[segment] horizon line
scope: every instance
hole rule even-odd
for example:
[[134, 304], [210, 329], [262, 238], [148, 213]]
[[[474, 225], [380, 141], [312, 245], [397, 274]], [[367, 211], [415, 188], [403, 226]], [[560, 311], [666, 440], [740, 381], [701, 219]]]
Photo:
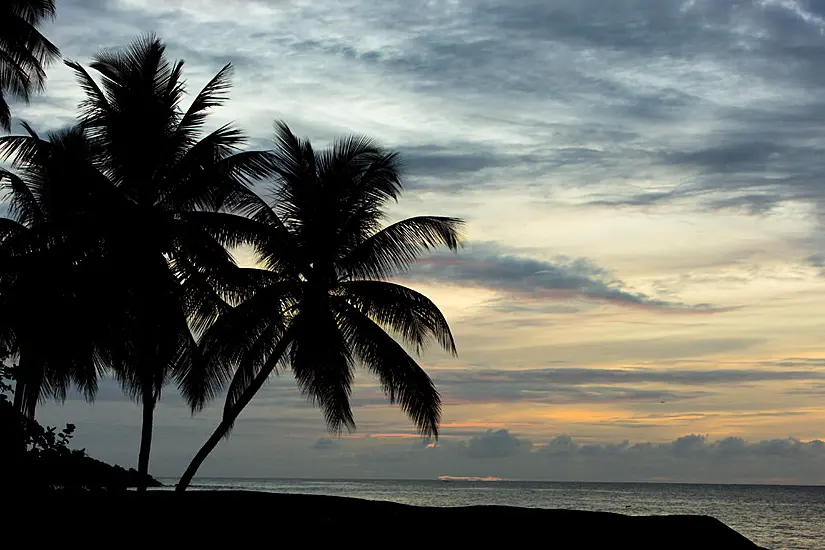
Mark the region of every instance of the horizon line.
[[[210, 480], [221, 481], [310, 481], [343, 482], [438, 482], [448, 477], [450, 481], [459, 482], [477, 483], [481, 482], [510, 483], [574, 484], [583, 484], [604, 485], [608, 484], [623, 485], [687, 485], [720, 486], [767, 487], [825, 488], [825, 481], [818, 484], [810, 484], [767, 482], [727, 482], [675, 481], [663, 480], [615, 481], [607, 481], [547, 480], [504, 478], [497, 478], [493, 476], [438, 476], [434, 478], [355, 478], [333, 477], [249, 477], [206, 476], [193, 478], [193, 485], [197, 485], [198, 481]], [[180, 480], [178, 476], [153, 476], [160, 481], [167, 480]]]

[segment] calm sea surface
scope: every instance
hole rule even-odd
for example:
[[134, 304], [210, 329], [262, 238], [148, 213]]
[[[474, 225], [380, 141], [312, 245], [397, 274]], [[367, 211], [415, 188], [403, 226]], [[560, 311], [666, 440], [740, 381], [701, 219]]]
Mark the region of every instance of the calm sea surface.
[[[685, 484], [575, 483], [499, 481], [493, 482], [471, 481], [311, 480], [251, 479], [198, 479], [192, 489], [231, 490], [244, 490], [341, 496], [390, 501], [415, 505], [446, 506], [496, 505], [543, 508], [559, 508], [615, 512], [634, 515], [693, 514], [709, 515], [719, 519], [761, 546], [774, 550], [825, 550], [825, 487], [718, 485]], [[169, 485], [177, 480], [161, 480]]]

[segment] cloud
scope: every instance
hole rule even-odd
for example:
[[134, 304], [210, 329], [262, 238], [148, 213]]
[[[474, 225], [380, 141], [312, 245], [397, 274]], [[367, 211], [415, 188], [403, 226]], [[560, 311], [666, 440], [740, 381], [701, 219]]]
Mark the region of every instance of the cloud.
[[670, 403], [706, 397], [724, 389], [741, 388], [751, 384], [825, 380], [825, 372], [805, 370], [729, 369], [722, 368], [704, 370], [637, 368], [618, 369], [561, 367], [553, 368], [513, 370], [493, 369], [451, 370], [444, 368], [433, 372], [434, 379], [448, 404], [513, 403], [581, 404], [596, 403]]
[[540, 447], [540, 451], [546, 453], [557, 456], [568, 456], [576, 451], [578, 447], [569, 435], [559, 435], [546, 444]]
[[[795, 282], [793, 300], [760, 273], [729, 293], [711, 279], [719, 274], [702, 254], [719, 244], [727, 266], [752, 261], [742, 250], [773, 252], [759, 238], [780, 230], [799, 235], [812, 229], [776, 206], [791, 202], [823, 208], [825, 100], [823, 6], [814, 0], [604, 0], [407, 2], [236, 0], [60, 0], [57, 21], [44, 30], [68, 57], [86, 64], [97, 49], [123, 46], [152, 28], [168, 41], [170, 57], [186, 59], [185, 74], [192, 93], [230, 59], [237, 68], [230, 102], [214, 112], [213, 126], [233, 120], [248, 131], [255, 147], [268, 142], [273, 118], [283, 118], [319, 146], [341, 133], [366, 133], [401, 151], [407, 165], [408, 194], [399, 207], [467, 216], [473, 234], [514, 248], [474, 241], [458, 255], [435, 255], [413, 268], [412, 279], [491, 290], [499, 296], [482, 307], [485, 322], [455, 323], [464, 360], [475, 352], [473, 372], [431, 370], [448, 403], [444, 415], [508, 431], [495, 440], [503, 445], [521, 437], [507, 422], [525, 404], [540, 403], [542, 413], [577, 409], [618, 411], [611, 425], [632, 427], [642, 443], [593, 443], [593, 432], [552, 439], [571, 427], [548, 422], [528, 434], [545, 452], [517, 452], [496, 460], [467, 456], [471, 439], [487, 436], [465, 429], [431, 449], [403, 437], [339, 440], [339, 452], [315, 452], [324, 418], [300, 395], [289, 376], [273, 380], [242, 416], [229, 443], [221, 446], [204, 468], [214, 475], [434, 476], [446, 473], [551, 479], [717, 479], [721, 480], [822, 479], [821, 465], [807, 463], [811, 444], [769, 438], [795, 432], [815, 436], [823, 385], [814, 360], [758, 361], [817, 349], [812, 313], [797, 314], [790, 301], [815, 310], [809, 288]], [[80, 443], [124, 463], [133, 463], [139, 439], [139, 410], [114, 385], [103, 387], [94, 409], [70, 400], [65, 410], [44, 406], [43, 418], [78, 422]], [[219, 404], [193, 419], [170, 388], [159, 405], [153, 468], [177, 475], [219, 420]], [[50, 68], [47, 91], [28, 106], [14, 105], [14, 113], [42, 131], [72, 122], [82, 93], [68, 70], [59, 65]], [[688, 415], [671, 404], [766, 441], [780, 455], [763, 453], [745, 440], [684, 440], [679, 452], [699, 454], [696, 469], [663, 440], [693, 428], [662, 415]], [[592, 324], [587, 310], [603, 304], [666, 313], [719, 313], [748, 291], [770, 312], [678, 318], [659, 316], [633, 328], [625, 315], [611, 324]], [[361, 433], [407, 433], [410, 424], [373, 388], [355, 394]], [[502, 367], [548, 365], [548, 357], [570, 365], [648, 363], [656, 367], [508, 371]], [[664, 360], [715, 356], [748, 357], [751, 363], [714, 369], [700, 361], [691, 369]], [[655, 270], [676, 253], [691, 280], [684, 285]], [[774, 214], [757, 227], [721, 209]], [[541, 333], [551, 314], [571, 322], [552, 336]], [[706, 461], [724, 456], [750, 457], [721, 470]], [[625, 205], [634, 212], [599, 217], [609, 210], [586, 205]], [[795, 424], [768, 424], [777, 414], [802, 414]], [[825, 260], [811, 255], [808, 265], [821, 271]], [[474, 407], [479, 403], [504, 404], [509, 409]], [[537, 234], [556, 236], [536, 246]], [[652, 286], [648, 275], [668, 282]], [[624, 457], [614, 466], [607, 455]]]
[[750, 383], [801, 380], [818, 380], [825, 379], [825, 372], [818, 370], [783, 370], [718, 368], [714, 369], [635, 368], [624, 368], [620, 369], [559, 367], [552, 368], [517, 370], [484, 369], [472, 370], [456, 370], [438, 369], [438, 375], [443, 381], [468, 382], [485, 382], [495, 385], [508, 382], [536, 386], [552, 384], [573, 385], [622, 383], [627, 384], [640, 384], [659, 383], [689, 386], [713, 386], [729, 384], [736, 385]]
[[[525, 160], [524, 158], [514, 157], [491, 149], [485, 150], [470, 146], [466, 143], [439, 145], [417, 145], [405, 146], [400, 149], [401, 157], [408, 173], [415, 176], [418, 182], [423, 178], [437, 176], [440, 180], [440, 186], [444, 188], [444, 180], [462, 176], [466, 174], [475, 174], [490, 168], [494, 168]], [[462, 191], [459, 187], [456, 191]]]
[[820, 276], [825, 276], [825, 254], [818, 253], [809, 256], [804, 259], [804, 263], [811, 267], [816, 268], [818, 271]]
[[560, 435], [543, 445], [536, 445], [533, 452], [551, 459], [591, 459], [595, 457], [635, 457], [642, 460], [683, 461], [701, 460], [709, 462], [731, 460], [744, 457], [756, 459], [761, 458], [801, 458], [815, 460], [825, 457], [825, 442], [818, 440], [804, 442], [794, 438], [764, 440], [750, 444], [740, 437], [729, 437], [712, 441], [706, 435], [688, 434], [666, 443], [654, 443], [642, 442], [631, 444], [626, 441], [616, 444], [578, 444], [570, 435]]
[[[708, 208], [743, 207], [752, 212], [763, 212], [785, 201], [822, 202], [823, 194], [817, 180], [823, 169], [821, 135], [825, 112], [825, 104], [820, 100], [824, 83], [820, 68], [825, 46], [821, 8], [814, 2], [744, 0], [736, 2], [698, 2], [632, 2], [600, 10], [612, 23], [597, 17], [582, 17], [589, 4], [582, 1], [578, 10], [566, 6], [553, 11], [557, 20], [550, 24], [569, 41], [586, 44], [600, 51], [624, 52], [633, 63], [643, 59], [650, 64], [640, 84], [673, 82], [679, 92], [676, 102], [663, 101], [667, 96], [662, 87], [651, 100], [639, 104], [687, 124], [681, 133], [664, 131], [660, 145], [649, 148], [647, 157], [636, 154], [637, 166], [668, 179], [680, 181], [664, 192], [653, 188], [605, 201], [597, 200], [597, 204], [652, 205], [690, 198]], [[753, 89], [749, 96], [735, 95], [736, 101], [722, 98], [723, 90]], [[725, 74], [716, 93], [709, 86], [714, 74]], [[637, 120], [634, 126], [642, 126], [644, 117], [632, 112]], [[682, 78], [670, 72], [682, 66]], [[519, 20], [530, 27], [528, 17]], [[686, 115], [693, 112], [693, 122]]]
[[508, 430], [504, 429], [497, 430], [489, 430], [484, 434], [472, 437], [467, 443], [467, 455], [473, 458], [502, 458], [514, 455], [522, 452], [529, 451], [531, 444], [528, 440], [520, 439], [510, 434]]
[[622, 281], [616, 278], [606, 269], [585, 258], [571, 258], [559, 256], [550, 261], [509, 254], [493, 243], [468, 243], [458, 254], [439, 254], [422, 259], [413, 265], [408, 275], [412, 279], [482, 287], [500, 292], [550, 301], [581, 300], [662, 311], [688, 313], [717, 313], [730, 309], [704, 304], [691, 304], [659, 299], [631, 289]]
[[[617, 481], [632, 482], [663, 481], [673, 482], [818, 484], [825, 473], [825, 442], [817, 439], [803, 441], [792, 437], [749, 441], [743, 437], [729, 436], [714, 439], [702, 434], [687, 434], [668, 441], [629, 440], [598, 442], [584, 440], [567, 434], [559, 434], [543, 442], [525, 440], [505, 428], [476, 434], [465, 439], [455, 438], [443, 439], [439, 447], [432, 449], [398, 444], [387, 447], [355, 450], [356, 460], [390, 478], [401, 464], [405, 470], [427, 479], [433, 479], [438, 476], [493, 477], [508, 479], [566, 481]], [[352, 440], [349, 448], [356, 449], [364, 445], [364, 440]]]
[[[374, 5], [364, 1], [303, 3], [251, 2], [244, 16], [237, 15], [237, 3], [212, 0], [177, 2], [154, 0], [111, 2], [67, 0], [60, 5], [58, 22], [47, 30], [69, 56], [83, 61], [97, 49], [126, 43], [137, 33], [154, 28], [169, 40], [171, 54], [187, 58], [187, 70], [204, 76], [230, 58], [238, 67], [236, 98], [246, 102], [242, 118], [255, 138], [269, 136], [270, 115], [287, 114], [293, 123], [324, 139], [345, 130], [366, 131], [406, 151], [415, 182], [441, 189], [495, 189], [524, 184], [542, 193], [566, 185], [586, 185], [620, 195], [614, 199], [635, 205], [709, 194], [708, 205], [762, 202], [762, 209], [783, 200], [810, 200], [822, 162], [817, 139], [825, 117], [820, 66], [824, 46], [821, 9], [812, 1], [635, 0], [606, 3], [596, 0], [525, 1], [515, 4], [499, 0]], [[68, 109], [79, 90], [65, 91], [53, 86], [45, 98], [59, 98]], [[35, 104], [25, 110], [26, 117], [44, 120]]]

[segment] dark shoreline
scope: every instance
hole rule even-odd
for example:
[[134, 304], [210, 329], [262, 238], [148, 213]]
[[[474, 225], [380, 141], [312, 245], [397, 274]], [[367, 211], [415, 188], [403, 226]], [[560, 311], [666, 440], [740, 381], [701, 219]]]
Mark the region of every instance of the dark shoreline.
[[[40, 495], [37, 499], [36, 514], [41, 524], [65, 526], [67, 539], [74, 538], [73, 531], [93, 521], [95, 538], [103, 542], [154, 543], [181, 542], [211, 546], [224, 541], [242, 544], [300, 545], [315, 548], [320, 541], [335, 541], [368, 548], [398, 546], [405, 548], [425, 545], [440, 548], [444, 544], [483, 544], [484, 548], [502, 545], [538, 544], [542, 547], [585, 549], [623, 548], [642, 549], [759, 549], [756, 545], [715, 518], [704, 516], [628, 516], [614, 513], [487, 506], [445, 508], [419, 507], [395, 503], [342, 497], [238, 491], [193, 491], [182, 494], [161, 490], [140, 494], [133, 492], [116, 494], [84, 493]], [[7, 525], [33, 518], [22, 515], [26, 508], [16, 508], [6, 515]]]

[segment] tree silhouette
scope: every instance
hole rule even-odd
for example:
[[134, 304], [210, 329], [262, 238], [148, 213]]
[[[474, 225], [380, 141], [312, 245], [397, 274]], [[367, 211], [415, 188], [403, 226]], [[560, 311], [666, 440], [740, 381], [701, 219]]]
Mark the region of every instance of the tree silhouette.
[[196, 410], [226, 388], [228, 392], [221, 422], [185, 472], [176, 489], [185, 490], [204, 459], [229, 432], [237, 417], [270, 375], [280, 367], [290, 367], [302, 392], [322, 409], [329, 428], [335, 432], [356, 427], [349, 404], [354, 366], [359, 363], [377, 376], [390, 401], [399, 403], [423, 435], [437, 437], [440, 418], [440, 397], [430, 378], [392, 334], [417, 351], [435, 341], [451, 354], [457, 352], [449, 326], [436, 305], [418, 292], [386, 280], [406, 268], [420, 253], [437, 245], [457, 249], [462, 220], [445, 217], [412, 217], [381, 228], [388, 202], [398, 199], [402, 189], [398, 155], [380, 148], [367, 138], [355, 137], [338, 140], [330, 149], [315, 153], [309, 142], [295, 137], [286, 125], [278, 123], [276, 132], [274, 201], [271, 208], [261, 201], [246, 208], [257, 228], [249, 237], [262, 269], [244, 269], [248, 281], [254, 281], [255, 294], [222, 315], [201, 338], [202, 362], [185, 378], [180, 390]]
[[93, 288], [87, 272], [89, 261], [99, 253], [99, 236], [82, 221], [94, 219], [91, 211], [95, 203], [88, 200], [91, 189], [103, 179], [92, 167], [86, 140], [78, 127], [52, 133], [43, 140], [29, 126], [25, 125], [27, 136], [0, 136], [0, 161], [12, 160], [13, 171], [0, 168], [0, 198], [8, 202], [8, 217], [0, 217], [0, 347], [9, 350], [19, 362], [14, 401], [15, 410], [33, 419], [37, 402], [50, 398], [64, 400], [70, 386], [76, 386], [91, 400], [97, 389], [97, 378], [104, 366], [114, 363], [106, 337], [119, 312], [92, 306], [99, 291]]
[[[148, 473], [154, 411], [164, 385], [175, 377], [179, 383], [196, 371], [189, 367], [198, 350], [189, 323], [196, 332], [203, 331], [227, 306], [217, 292], [239, 272], [230, 253], [211, 234], [220, 233], [224, 242], [231, 242], [236, 220], [248, 221], [219, 209], [242, 208], [252, 194], [245, 185], [271, 172], [270, 156], [263, 152], [239, 151], [246, 138], [230, 124], [203, 136], [208, 110], [222, 103], [230, 85], [230, 65], [225, 66], [196, 96], [186, 111], [180, 106], [185, 93], [181, 62], [168, 62], [163, 43], [152, 34], [138, 39], [124, 50], [97, 54], [91, 66], [101, 77], [100, 86], [80, 64], [69, 61], [87, 97], [81, 105], [81, 134], [88, 162], [84, 172], [62, 170], [61, 189], [72, 224], [49, 226], [48, 238], [80, 247], [82, 261], [71, 258], [82, 280], [77, 287], [70, 287], [65, 294], [78, 298], [85, 315], [106, 321], [103, 327], [87, 322], [76, 324], [86, 341], [105, 350], [93, 357], [109, 365], [127, 393], [142, 404], [143, 416], [138, 473]], [[47, 156], [37, 153], [44, 145], [35, 135], [6, 137], [7, 155], [24, 174], [17, 181], [26, 184], [47, 168]], [[21, 370], [35, 376], [21, 356]]]
[[44, 66], [59, 57], [59, 50], [37, 30], [40, 23], [55, 16], [55, 0], [4, 0], [0, 5], [0, 63], [0, 128], [10, 131], [11, 115], [7, 100], [8, 95], [28, 103], [32, 92], [43, 90], [46, 78]]
[[163, 385], [179, 372], [194, 372], [188, 367], [197, 349], [187, 322], [191, 318], [195, 330], [201, 330], [226, 306], [214, 291], [237, 270], [230, 253], [207, 232], [217, 228], [226, 240], [231, 238], [233, 215], [217, 210], [246, 201], [248, 183], [269, 174], [271, 164], [266, 153], [239, 150], [246, 138], [230, 123], [202, 136], [208, 110], [223, 103], [230, 85], [231, 65], [225, 65], [194, 99], [186, 111], [180, 106], [186, 90], [182, 78], [183, 61], [167, 61], [164, 44], [152, 34], [137, 39], [126, 50], [98, 53], [91, 66], [102, 78], [101, 86], [77, 63], [69, 62], [87, 96], [81, 106], [81, 121], [95, 153], [95, 161], [129, 205], [105, 232], [105, 273], [118, 272], [129, 319], [122, 331], [124, 338], [124, 368], [116, 372], [126, 391], [143, 405], [143, 424], [138, 469], [140, 474], [148, 473], [153, 414]]

